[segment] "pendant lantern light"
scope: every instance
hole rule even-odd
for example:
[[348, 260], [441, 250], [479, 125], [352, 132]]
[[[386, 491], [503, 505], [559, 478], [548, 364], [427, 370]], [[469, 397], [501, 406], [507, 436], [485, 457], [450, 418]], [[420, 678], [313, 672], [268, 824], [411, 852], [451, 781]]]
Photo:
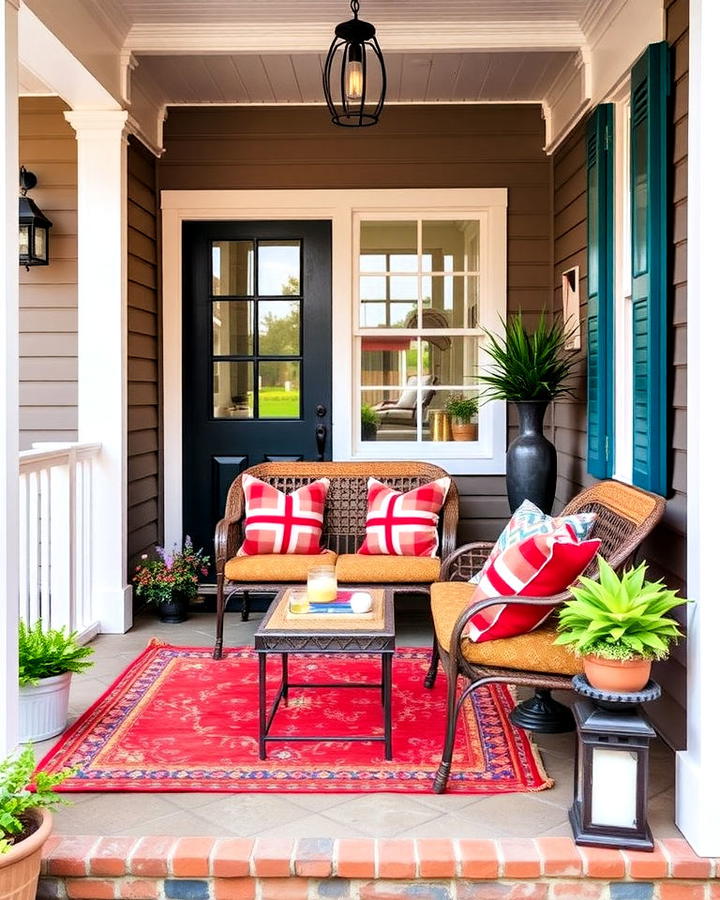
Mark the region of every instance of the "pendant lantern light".
[[323, 87], [326, 100], [334, 124], [350, 127], [362, 127], [377, 124], [384, 103], [386, 88], [386, 75], [384, 62], [373, 25], [358, 18], [360, 0], [351, 0], [352, 19], [337, 25], [335, 29], [335, 37], [328, 52], [323, 71]]

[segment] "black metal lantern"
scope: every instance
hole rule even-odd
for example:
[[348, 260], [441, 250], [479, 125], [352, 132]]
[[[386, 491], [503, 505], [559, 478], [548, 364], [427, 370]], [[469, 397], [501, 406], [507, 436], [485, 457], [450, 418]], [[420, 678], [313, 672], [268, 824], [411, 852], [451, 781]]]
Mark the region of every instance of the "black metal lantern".
[[386, 74], [383, 56], [375, 36], [376, 32], [373, 25], [358, 18], [359, 0], [351, 0], [352, 19], [337, 25], [334, 39], [328, 52], [323, 71], [323, 87], [326, 101], [334, 123], [341, 126], [359, 127], [377, 124], [384, 103], [386, 88]]
[[21, 194], [19, 198], [19, 264], [25, 266], [27, 270], [32, 266], [49, 265], [49, 230], [52, 226], [52, 222], [45, 216], [32, 199], [27, 196], [27, 191], [35, 187], [37, 183], [37, 177], [23, 166], [20, 170], [20, 186]]
[[660, 687], [652, 680], [644, 690], [635, 695], [611, 695], [592, 688], [581, 675], [573, 679], [575, 690], [587, 697], [574, 703], [573, 712], [577, 727], [577, 746], [574, 801], [568, 815], [576, 843], [589, 846], [610, 847], [649, 851], [653, 849], [653, 837], [647, 821], [649, 759], [650, 742], [655, 736], [655, 731], [645, 718], [639, 704], [660, 697]]

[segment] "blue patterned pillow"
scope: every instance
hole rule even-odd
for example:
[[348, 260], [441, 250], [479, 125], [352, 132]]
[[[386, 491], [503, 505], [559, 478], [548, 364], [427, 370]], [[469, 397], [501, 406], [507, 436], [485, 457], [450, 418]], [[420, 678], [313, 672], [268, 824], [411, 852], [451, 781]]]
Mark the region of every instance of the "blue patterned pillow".
[[595, 513], [580, 513], [568, 516], [553, 517], [544, 513], [533, 503], [526, 499], [515, 511], [496, 542], [482, 570], [468, 580], [472, 583], [479, 583], [485, 571], [495, 558], [509, 547], [513, 546], [531, 537], [565, 531], [581, 543], [589, 537], [597, 517]]

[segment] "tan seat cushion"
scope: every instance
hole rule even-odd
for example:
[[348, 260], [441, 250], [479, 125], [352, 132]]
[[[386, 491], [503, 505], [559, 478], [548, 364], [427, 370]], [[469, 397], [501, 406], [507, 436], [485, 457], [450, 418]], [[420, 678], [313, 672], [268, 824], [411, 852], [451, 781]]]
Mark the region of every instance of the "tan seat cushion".
[[434, 582], [439, 576], [441, 562], [438, 558], [385, 555], [341, 554], [338, 558], [336, 568], [338, 582], [346, 583], [427, 583]]
[[[472, 664], [566, 675], [574, 675], [582, 672], [582, 662], [564, 647], [553, 644], [556, 634], [554, 624], [550, 621], [531, 632], [513, 637], [478, 643], [463, 638], [462, 649], [464, 657]], [[454, 625], [460, 615], [468, 605], [476, 585], [462, 582], [442, 582], [431, 585], [431, 605], [436, 636], [443, 649], [448, 651]]]
[[319, 554], [306, 555], [298, 554], [262, 554], [250, 556], [237, 556], [226, 562], [225, 569], [225, 577], [230, 580], [237, 581], [264, 582], [304, 582], [311, 567], [318, 565], [334, 565], [338, 556], [333, 550]]

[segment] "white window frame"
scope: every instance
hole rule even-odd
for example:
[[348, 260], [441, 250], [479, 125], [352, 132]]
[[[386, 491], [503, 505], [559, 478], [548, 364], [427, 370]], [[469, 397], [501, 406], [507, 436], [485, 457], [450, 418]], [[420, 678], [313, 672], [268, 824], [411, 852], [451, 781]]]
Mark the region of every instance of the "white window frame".
[[[332, 222], [332, 309], [333, 459], [338, 460], [382, 458], [354, 449], [354, 417], [348, 403], [348, 393], [354, 389], [353, 320], [354, 265], [353, 260], [353, 215], [358, 214], [450, 217], [466, 219], [487, 215], [489, 224], [487, 231], [488, 303], [503, 317], [507, 307], [507, 188], [463, 188], [453, 189], [283, 190], [215, 190], [199, 191], [165, 190], [161, 192], [162, 225], [163, 373], [164, 516], [165, 540], [168, 545], [182, 540], [182, 446], [182, 341], [181, 318], [182, 278], [182, 226], [185, 221], [324, 220]], [[505, 474], [506, 432], [506, 403], [491, 403], [491, 455], [479, 457], [476, 443], [470, 442], [438, 457], [429, 455], [429, 443], [402, 442], [397, 452], [384, 447], [382, 457], [430, 459], [452, 474]]]
[[[506, 298], [504, 290], [498, 290], [497, 256], [494, 251], [495, 247], [505, 236], [500, 234], [500, 216], [493, 217], [492, 209], [485, 207], [472, 216], [467, 210], [397, 210], [353, 211], [353, 336], [352, 459], [390, 459], [406, 456], [434, 461], [457, 474], [466, 473], [468, 464], [473, 466], [473, 474], [483, 462], [495, 467], [498, 455], [504, 463], [506, 448], [504, 417], [500, 420], [506, 404], [495, 402], [482, 405], [478, 411], [478, 439], [472, 442], [394, 441], [361, 441], [359, 405], [362, 401], [361, 378], [361, 338], [392, 337], [408, 337], [407, 330], [396, 327], [362, 327], [359, 290], [360, 272], [360, 229], [362, 221], [436, 221], [463, 219], [478, 222], [478, 300], [480, 325], [476, 328], [412, 329], [414, 339], [434, 336], [473, 337], [478, 339], [482, 348], [484, 339], [480, 331], [482, 324], [495, 330], [500, 324], [500, 318], [505, 316]], [[463, 384], [439, 385], [439, 389], [448, 389], [458, 392], [482, 389], [476, 382]], [[497, 439], [502, 432], [502, 443]]]
[[614, 417], [614, 479], [632, 484], [633, 421], [632, 416], [633, 386], [632, 306], [631, 243], [630, 162], [630, 111], [631, 89], [629, 75], [613, 96], [614, 110], [614, 278]]

